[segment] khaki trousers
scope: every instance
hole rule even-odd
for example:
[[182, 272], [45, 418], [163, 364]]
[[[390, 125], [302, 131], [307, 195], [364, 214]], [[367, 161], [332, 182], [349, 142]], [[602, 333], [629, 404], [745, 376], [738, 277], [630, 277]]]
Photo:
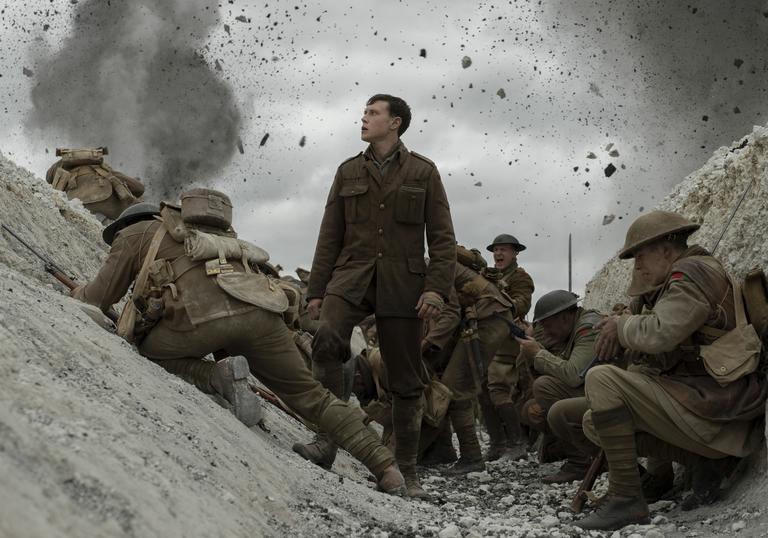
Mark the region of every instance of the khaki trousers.
[[[386, 373], [384, 377], [388, 392], [403, 399], [417, 398], [422, 394], [428, 380], [421, 356], [420, 344], [423, 333], [422, 322], [419, 318], [376, 317], [376, 324], [382, 359]], [[353, 328], [369, 315], [375, 311], [375, 286], [370, 286], [361, 305], [355, 305], [338, 296], [328, 295], [324, 298], [318, 328], [313, 341], [313, 362], [322, 368], [326, 363], [332, 368], [345, 362], [350, 358], [349, 344]]]
[[308, 421], [317, 424], [326, 408], [335, 399], [331, 393], [312, 377], [294, 343], [293, 336], [278, 314], [258, 309], [243, 314], [215, 320], [199, 325], [195, 330], [182, 332], [170, 330], [162, 319], [151, 331], [138, 348], [143, 356], [158, 362], [169, 359], [187, 359], [198, 361], [208, 354], [222, 350], [231, 356], [243, 355], [248, 361], [251, 372], [292, 409]]
[[488, 389], [492, 403], [497, 407], [509, 403], [514, 403], [516, 398], [519, 375], [517, 368], [514, 361], [509, 362], [498, 360], [499, 356], [495, 356], [488, 367]]
[[[586, 397], [590, 408], [583, 416], [583, 429], [586, 436], [594, 443], [600, 445], [600, 440], [592, 421], [592, 412], [613, 410], [624, 406], [631, 415], [635, 431], [648, 433], [670, 444], [711, 459], [719, 459], [728, 455], [743, 456], [743, 453], [727, 453], [716, 449], [691, 431], [682, 431], [679, 406], [673, 404], [660, 387], [650, 376], [636, 372], [630, 372], [611, 365], [598, 365], [589, 370], [585, 381]], [[732, 451], [739, 452], [738, 447], [733, 447]]]
[[584, 459], [594, 456], [600, 448], [585, 435], [582, 423], [584, 415], [588, 408], [586, 397], [575, 397], [561, 400], [554, 403], [547, 414], [547, 422], [551, 431], [559, 438], [573, 446]]
[[554, 404], [561, 400], [579, 397], [584, 395], [584, 387], [580, 386], [575, 388], [568, 385], [561, 380], [553, 376], [547, 375], [542, 375], [534, 380], [532, 389], [533, 397], [524, 403], [521, 418], [523, 423], [538, 431], [547, 432], [547, 415]]
[[[455, 348], [440, 381], [453, 391], [455, 400], [463, 400], [472, 399], [486, 387], [487, 392], [488, 377], [477, 379], [475, 367], [468, 343], [460, 339]], [[503, 341], [509, 334], [509, 329], [505, 321], [493, 316], [478, 320], [478, 338], [481, 357], [486, 373], [496, 352]]]

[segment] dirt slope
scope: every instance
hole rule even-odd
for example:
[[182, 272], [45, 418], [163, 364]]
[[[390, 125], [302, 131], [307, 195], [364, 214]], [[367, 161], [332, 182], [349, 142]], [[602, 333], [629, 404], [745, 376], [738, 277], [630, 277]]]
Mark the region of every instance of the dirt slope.
[[[768, 269], [768, 151], [768, 127], [756, 126], [750, 134], [736, 141], [729, 147], [720, 147], [703, 167], [689, 175], [659, 204], [658, 209], [680, 212], [690, 219], [701, 224], [701, 228], [691, 238], [690, 243], [697, 243], [712, 251], [738, 201], [750, 183], [751, 188], [729, 226], [715, 253], [731, 273], [741, 276], [757, 265]], [[585, 301], [588, 306], [608, 311], [615, 302], [627, 302], [625, 294], [629, 281], [631, 263], [614, 257], [588, 282]], [[622, 245], [616, 244], [617, 252]]]
[[[0, 537], [105, 536], [244, 536], [283, 535], [289, 527], [297, 535], [334, 535], [351, 532], [360, 522], [381, 517], [393, 522], [408, 518], [410, 504], [372, 491], [365, 470], [344, 453], [332, 475], [305, 462], [289, 450], [292, 443], [311, 436], [304, 427], [267, 406], [267, 424], [272, 433], [246, 428], [204, 394], [137, 355], [127, 343], [97, 326], [63, 292], [63, 288], [42, 270], [42, 265], [4, 231], [0, 237]], [[106, 250], [100, 239], [101, 227], [95, 220], [32, 175], [0, 157], [0, 219], [79, 279], [94, 275]]]

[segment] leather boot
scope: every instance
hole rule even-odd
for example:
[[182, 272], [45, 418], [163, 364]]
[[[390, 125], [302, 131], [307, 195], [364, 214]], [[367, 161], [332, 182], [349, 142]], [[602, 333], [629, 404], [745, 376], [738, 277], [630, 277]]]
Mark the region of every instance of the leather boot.
[[541, 479], [543, 483], [551, 484], [570, 483], [570, 482], [583, 480], [590, 466], [590, 462], [573, 461], [567, 460], [561, 467], [558, 472], [546, 476]]
[[722, 480], [734, 470], [739, 460], [731, 456], [717, 460], [695, 455], [691, 459], [690, 465], [692, 486], [693, 492], [681, 502], [681, 509], [687, 511], [716, 502], [721, 496], [720, 487]]
[[377, 436], [365, 426], [359, 411], [351, 407], [345, 401], [333, 400], [323, 413], [318, 422], [318, 426], [325, 431], [334, 443], [343, 448], [367, 467], [376, 478], [380, 489], [391, 494], [403, 494], [405, 490], [405, 482], [400, 472], [395, 465], [395, 461], [390, 451], [383, 446]]
[[474, 415], [472, 404], [472, 400], [454, 400], [449, 405], [448, 414], [453, 428], [458, 438], [461, 457], [452, 467], [447, 470], [445, 474], [452, 475], [465, 474], [469, 472], [480, 471], [486, 469], [476, 431]]
[[598, 506], [595, 511], [585, 518], [575, 523], [579, 528], [590, 530], [615, 530], [631, 524], [646, 524], [650, 522], [648, 505], [642, 497], [626, 497], [609, 493]]
[[501, 418], [506, 434], [506, 444], [505, 457], [514, 460], [527, 459], [527, 448], [528, 442], [523, 434], [517, 410], [513, 403], [509, 402], [496, 407], [497, 413]]
[[668, 467], [656, 469], [652, 473], [650, 470], [641, 476], [641, 484], [643, 496], [647, 503], [654, 503], [661, 499], [663, 495], [670, 491], [674, 485], [674, 471], [670, 463]]
[[428, 499], [428, 494], [420, 484], [416, 467], [423, 410], [423, 396], [407, 399], [393, 396], [392, 418], [395, 441], [395, 458], [405, 480], [406, 490], [406, 497]]
[[[452, 438], [452, 431], [449, 420], [445, 420], [440, 428], [423, 428], [420, 440], [420, 454], [423, 454], [418, 461], [418, 465], [429, 466], [443, 464], [449, 464], [455, 462], [458, 457], [453, 445]], [[431, 442], [425, 449], [425, 441], [431, 441]]]
[[[329, 470], [332, 468], [337, 452], [337, 446], [325, 432], [321, 431], [316, 433], [311, 443], [297, 443], [291, 448], [303, 458]], [[312, 367], [313, 377], [317, 380], [335, 396], [339, 399], [343, 399], [345, 385], [342, 363], [332, 362], [321, 363], [313, 360]]]
[[247, 360], [241, 356], [228, 357], [216, 363], [211, 372], [210, 383], [213, 389], [232, 405], [232, 410], [236, 417], [248, 427], [258, 424], [263, 418], [259, 399], [248, 385], [249, 366]]
[[301, 443], [295, 443], [292, 448], [294, 452], [298, 453], [305, 459], [322, 467], [328, 470], [332, 468], [337, 452], [337, 447], [328, 434], [324, 432], [318, 432], [310, 443], [303, 444]]
[[504, 455], [507, 450], [507, 438], [502, 420], [496, 408], [492, 403], [486, 389], [478, 395], [478, 400], [482, 415], [483, 423], [490, 438], [490, 445], [485, 457], [486, 461], [495, 461]]

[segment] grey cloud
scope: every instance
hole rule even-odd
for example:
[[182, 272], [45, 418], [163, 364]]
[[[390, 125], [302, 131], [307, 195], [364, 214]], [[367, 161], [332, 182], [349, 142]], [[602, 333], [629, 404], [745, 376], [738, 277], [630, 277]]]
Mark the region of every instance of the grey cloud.
[[76, 5], [69, 34], [56, 54], [38, 59], [38, 77], [31, 96], [34, 106], [28, 118], [28, 126], [34, 130], [55, 129], [67, 144], [109, 145], [117, 155], [127, 155], [134, 168], [127, 171], [148, 176], [150, 192], [167, 196], [176, 193], [189, 182], [209, 178], [229, 161], [235, 149], [241, 120], [231, 88], [212, 71], [200, 52], [208, 34], [218, 23], [217, 9], [204, 0], [131, 1], [127, 0], [90, 0]]

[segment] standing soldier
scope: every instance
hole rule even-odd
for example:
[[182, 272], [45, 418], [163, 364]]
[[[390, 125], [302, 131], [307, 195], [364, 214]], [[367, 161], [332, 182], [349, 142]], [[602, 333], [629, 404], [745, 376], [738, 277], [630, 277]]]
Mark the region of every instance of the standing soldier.
[[[453, 396], [448, 409], [448, 417], [459, 441], [460, 458], [448, 472], [452, 474], [463, 474], [486, 469], [475, 427], [474, 400], [481, 395], [485, 384], [483, 374], [501, 345], [510, 335], [510, 325], [514, 318], [512, 301], [494, 284], [476, 271], [477, 265], [469, 267], [460, 262], [456, 267], [455, 288], [462, 315], [462, 340], [455, 347], [441, 379], [442, 383], [452, 391]], [[459, 246], [459, 260], [464, 261], [467, 250]]]
[[[313, 372], [316, 378], [335, 395], [341, 397], [343, 392], [342, 364], [350, 358], [349, 342], [353, 327], [374, 312], [389, 391], [393, 396], [393, 423], [397, 462], [406, 479], [408, 496], [421, 497], [427, 495], [419, 484], [416, 467], [426, 377], [421, 358], [422, 319], [429, 319], [441, 310], [450, 291], [455, 268], [455, 240], [448, 202], [437, 168], [429, 159], [408, 150], [399, 139], [410, 123], [411, 115], [408, 105], [398, 97], [380, 94], [369, 98], [363, 114], [361, 139], [370, 143], [366, 150], [342, 163], [338, 169], [327, 200], [310, 275], [308, 294], [310, 315], [321, 322], [313, 342]], [[311, 461], [329, 466], [335, 458], [335, 447], [322, 432], [312, 443], [294, 446], [294, 450]], [[425, 232], [429, 251], [429, 266], [424, 257]]]
[[[565, 290], [555, 290], [544, 295], [537, 302], [534, 309], [534, 323], [540, 323], [546, 343], [540, 343], [535, 338], [517, 339], [521, 349], [520, 353], [521, 367], [532, 367], [539, 375], [532, 384], [532, 398], [523, 407], [522, 419], [533, 429], [544, 433], [540, 458], [542, 463], [555, 460], [546, 454], [549, 446], [560, 444], [563, 455], [568, 459], [557, 474], [542, 478], [545, 483], [569, 482], [583, 478], [598, 448], [587, 441], [586, 445], [573, 446], [567, 438], [556, 438], [547, 426], [548, 414], [555, 403], [562, 400], [578, 398], [584, 395], [583, 380], [579, 374], [587, 367], [594, 356], [594, 345], [597, 334], [592, 328], [604, 318], [599, 312], [578, 307], [578, 296]], [[551, 351], [556, 348], [561, 349], [556, 353]], [[580, 407], [582, 417], [585, 409]]]
[[[479, 400], [486, 427], [490, 437], [490, 447], [486, 456], [487, 461], [493, 461], [506, 454], [513, 459], [525, 458], [527, 442], [523, 434], [516, 406], [516, 399], [519, 374], [515, 365], [519, 350], [519, 345], [511, 334], [499, 348], [488, 369], [487, 378], [483, 385]], [[494, 262], [498, 278], [497, 286], [503, 290], [512, 301], [512, 312], [515, 318], [522, 319], [528, 314], [535, 285], [527, 272], [517, 265], [518, 254], [527, 248], [510, 234], [500, 234], [486, 249], [493, 253]]]
[[[181, 207], [164, 203], [158, 219], [156, 208], [130, 209], [104, 231], [105, 241], [112, 246], [106, 262], [94, 280], [72, 291], [74, 297], [106, 311], [121, 299], [133, 283], [132, 293], [118, 323], [118, 334], [136, 343], [141, 354], [167, 370], [191, 382], [205, 392], [218, 392], [233, 405], [236, 416], [248, 426], [254, 423], [254, 397], [246, 385], [249, 369], [296, 413], [327, 431], [330, 437], [366, 465], [376, 477], [380, 488], [391, 493], [403, 493], [404, 481], [389, 452], [363, 424], [359, 412], [335, 397], [312, 378], [281, 315], [288, 308], [288, 299], [276, 282], [257, 269], [269, 259], [263, 250], [237, 238], [231, 227], [231, 203], [225, 194], [207, 189], [194, 189], [183, 194]], [[201, 360], [210, 353], [230, 357], [217, 363]]]
[[[649, 508], [643, 497], [637, 463], [638, 455], [650, 455], [683, 463], [691, 468], [693, 495], [682, 501], [683, 510], [717, 500], [722, 473], [733, 458], [749, 455], [763, 435], [752, 435], [755, 424], [765, 412], [766, 382], [756, 371], [724, 380], [713, 377], [732, 370], [761, 350], [758, 336], [746, 324], [742, 296], [719, 262], [700, 246], [688, 246], [687, 237], [700, 227], [677, 213], [655, 211], [639, 217], [629, 228], [619, 258], [634, 259], [634, 273], [652, 289], [632, 301], [630, 311], [609, 317], [598, 326], [600, 333], [595, 347], [599, 360], [610, 360], [624, 347], [633, 363], [627, 371], [612, 365], [596, 365], [586, 375], [585, 390], [589, 408], [583, 420], [585, 434], [604, 449], [609, 469], [608, 493], [595, 512], [576, 524], [585, 529], [617, 529], [633, 523], [648, 523]], [[721, 363], [714, 369], [709, 363], [713, 358]]]
[[93, 148], [68, 149], [56, 148], [56, 154], [62, 158], [52, 165], [46, 173], [46, 181], [56, 189], [65, 192], [69, 199], [79, 198], [84, 206], [93, 213], [114, 221], [126, 209], [139, 201], [144, 192], [144, 185], [136, 179], [114, 170], [104, 162], [104, 155], [109, 154], [106, 147]]

